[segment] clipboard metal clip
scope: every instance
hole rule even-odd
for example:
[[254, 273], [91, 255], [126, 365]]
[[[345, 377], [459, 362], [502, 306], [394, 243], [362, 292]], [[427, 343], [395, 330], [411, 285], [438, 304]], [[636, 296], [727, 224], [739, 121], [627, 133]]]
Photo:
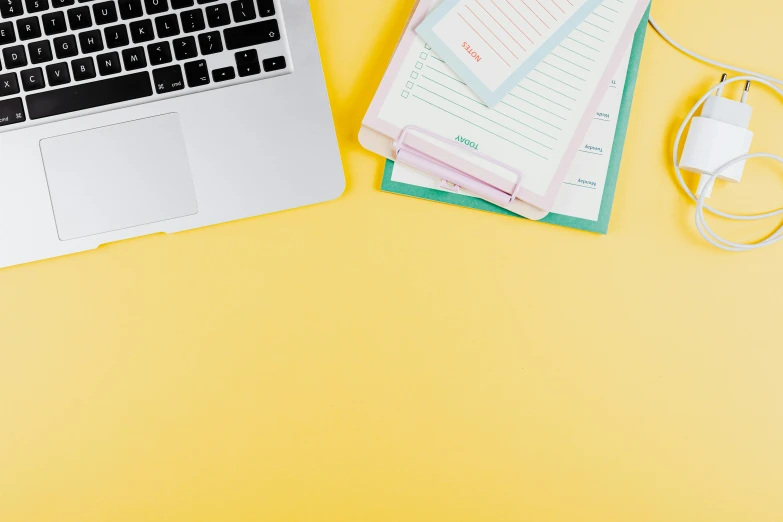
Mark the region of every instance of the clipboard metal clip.
[[404, 127], [399, 137], [394, 143], [397, 161], [427, 173], [441, 180], [440, 187], [451, 192], [458, 193], [463, 189], [470, 193], [497, 205], [505, 207], [513, 203], [522, 188], [523, 178], [523, 173], [517, 169], [477, 151], [471, 149], [465, 145], [461, 145], [470, 153], [506, 170], [517, 176], [517, 183], [511, 193], [456, 168], [406, 143], [406, 138], [413, 132], [419, 133], [450, 146], [459, 146], [454, 142], [420, 127], [411, 125]]

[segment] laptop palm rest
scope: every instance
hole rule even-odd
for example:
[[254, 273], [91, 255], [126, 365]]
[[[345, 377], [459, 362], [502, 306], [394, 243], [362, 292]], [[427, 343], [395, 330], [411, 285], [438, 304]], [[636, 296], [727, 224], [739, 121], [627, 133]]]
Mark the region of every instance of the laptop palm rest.
[[177, 114], [166, 114], [159, 116], [43, 139], [40, 144], [58, 235], [62, 241], [75, 239], [192, 215], [199, 211], [185, 144]]

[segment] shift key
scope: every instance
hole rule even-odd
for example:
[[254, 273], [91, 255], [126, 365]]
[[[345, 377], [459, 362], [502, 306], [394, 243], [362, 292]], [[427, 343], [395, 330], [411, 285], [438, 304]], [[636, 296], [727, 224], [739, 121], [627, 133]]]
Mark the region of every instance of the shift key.
[[21, 98], [11, 98], [13, 99], [0, 100], [0, 127], [26, 121], [25, 113]]
[[274, 41], [280, 40], [280, 34], [278, 24], [276, 20], [271, 20], [261, 21], [229, 28], [224, 30], [224, 36], [227, 50], [231, 50], [258, 45]]

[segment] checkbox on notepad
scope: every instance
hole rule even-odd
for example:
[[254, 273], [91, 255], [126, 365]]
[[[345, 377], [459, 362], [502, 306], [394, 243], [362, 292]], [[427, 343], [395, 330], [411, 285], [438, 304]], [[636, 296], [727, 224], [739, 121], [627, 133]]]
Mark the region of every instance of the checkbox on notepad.
[[419, 74], [419, 73], [414, 71], [414, 72], [411, 73], [411, 78], [416, 79], [418, 78]]
[[421, 62], [417, 62], [415, 66], [417, 70], [418, 68], [420, 71], [423, 67], [423, 63]]
[[413, 89], [414, 87], [414, 83], [409, 81], [409, 82], [406, 83], [406, 87], [409, 89]]
[[402, 97], [407, 99], [410, 93], [408, 91], [404, 90], [403, 90], [401, 94]]
[[420, 57], [421, 59], [426, 60], [428, 57], [428, 53], [422, 52], [420, 55]]

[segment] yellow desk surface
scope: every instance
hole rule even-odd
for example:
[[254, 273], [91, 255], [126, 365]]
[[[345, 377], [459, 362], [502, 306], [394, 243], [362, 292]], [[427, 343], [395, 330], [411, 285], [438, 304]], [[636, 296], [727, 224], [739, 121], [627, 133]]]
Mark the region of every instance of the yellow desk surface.
[[[667, 161], [673, 130], [690, 105], [720, 74], [675, 53], [650, 31], [648, 36], [609, 235], [605, 237], [380, 193], [383, 160], [362, 150], [355, 137], [413, 0], [312, 0], [348, 182], [346, 194], [336, 202], [176, 235], [140, 238], [87, 253], [0, 271], [0, 518], [3, 522], [488, 521], [783, 521], [783, 244], [751, 254], [727, 255], [706, 247], [693, 231], [691, 205], [675, 187]], [[783, 6], [771, 0], [736, 2], [657, 0], [652, 13], [673, 35], [711, 55], [783, 76], [776, 39]], [[759, 163], [741, 186], [716, 190], [715, 203], [730, 208], [770, 207], [783, 199], [781, 169]], [[780, 103], [760, 89], [754, 91], [756, 150], [780, 151]], [[524, 304], [531, 295], [541, 299], [538, 306]]]

